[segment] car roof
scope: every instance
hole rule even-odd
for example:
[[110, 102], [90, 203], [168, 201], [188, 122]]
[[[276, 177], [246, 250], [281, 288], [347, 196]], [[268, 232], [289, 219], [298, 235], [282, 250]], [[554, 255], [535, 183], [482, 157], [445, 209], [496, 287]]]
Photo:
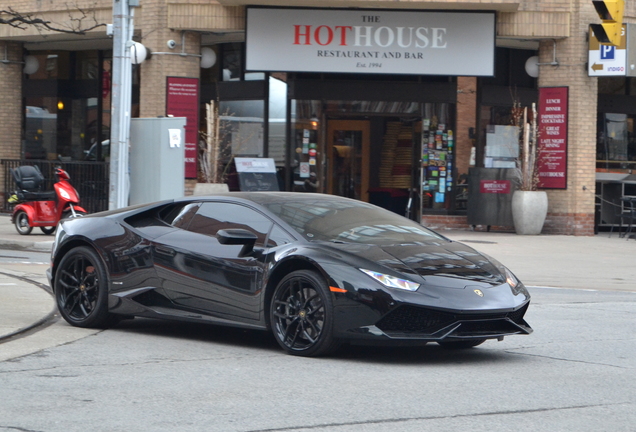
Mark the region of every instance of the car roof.
[[175, 200], [175, 202], [184, 201], [209, 201], [221, 199], [240, 200], [250, 201], [257, 204], [264, 204], [277, 201], [292, 202], [303, 202], [321, 200], [335, 202], [352, 202], [364, 204], [364, 202], [334, 195], [315, 193], [287, 192], [275, 192], [271, 191], [251, 192], [240, 192], [226, 192], [209, 195], [193, 196], [188, 196]]

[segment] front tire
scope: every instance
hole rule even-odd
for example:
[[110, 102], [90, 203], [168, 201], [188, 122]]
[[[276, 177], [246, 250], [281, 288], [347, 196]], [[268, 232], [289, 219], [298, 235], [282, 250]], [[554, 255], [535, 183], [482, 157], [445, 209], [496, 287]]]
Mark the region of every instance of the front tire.
[[[67, 210], [62, 213], [61, 220], [66, 219], [70, 219], [74, 218], [73, 213], [69, 210]], [[82, 211], [75, 210], [76, 217], [82, 217], [87, 214], [85, 213], [87, 212]]]
[[326, 283], [322, 277], [316, 272], [307, 270], [299, 270], [289, 274], [281, 280], [276, 289], [272, 298], [270, 309], [270, 320], [273, 333], [276, 340], [287, 353], [302, 356], [321, 356], [331, 352], [337, 348], [338, 343], [333, 337], [333, 306], [331, 296]]
[[20, 235], [26, 235], [30, 234], [33, 228], [29, 224], [28, 214], [24, 211], [20, 211], [15, 214], [14, 220], [14, 224], [17, 231]]
[[63, 318], [73, 326], [89, 328], [105, 328], [116, 321], [108, 311], [108, 277], [102, 260], [94, 250], [84, 245], [70, 250], [61, 260], [56, 271], [54, 281], [54, 289], [58, 308]]

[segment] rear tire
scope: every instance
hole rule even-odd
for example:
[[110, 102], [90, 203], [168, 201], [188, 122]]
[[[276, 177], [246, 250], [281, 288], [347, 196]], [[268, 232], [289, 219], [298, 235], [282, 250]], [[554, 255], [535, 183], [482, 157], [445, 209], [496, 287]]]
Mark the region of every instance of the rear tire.
[[117, 322], [117, 318], [108, 312], [108, 275], [100, 256], [92, 248], [81, 246], [70, 250], [61, 260], [56, 270], [54, 281], [54, 292], [59, 311], [64, 319], [73, 326], [89, 328], [102, 328], [107, 327]]
[[48, 227], [40, 227], [41, 230], [44, 234], [49, 235], [53, 234], [55, 231], [57, 227], [55, 226], [50, 226]]
[[33, 228], [29, 224], [28, 214], [24, 211], [20, 211], [15, 214], [14, 219], [14, 224], [17, 231], [20, 235], [26, 235], [30, 234]]
[[335, 350], [339, 344], [333, 337], [333, 306], [330, 292], [324, 279], [317, 272], [306, 270], [300, 270], [291, 273], [282, 279], [276, 288], [270, 304], [270, 323], [275, 338], [281, 347], [289, 354], [301, 356], [318, 356], [325, 355]]

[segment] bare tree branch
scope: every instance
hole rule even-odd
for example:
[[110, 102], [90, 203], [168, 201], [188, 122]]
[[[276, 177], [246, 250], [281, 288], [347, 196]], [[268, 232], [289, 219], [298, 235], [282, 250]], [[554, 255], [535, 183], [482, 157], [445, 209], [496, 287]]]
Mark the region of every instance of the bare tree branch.
[[72, 34], [84, 35], [88, 32], [95, 29], [107, 25], [104, 23], [99, 23], [95, 17], [94, 12], [83, 9], [79, 7], [68, 8], [68, 14], [69, 20], [65, 23], [55, 23], [38, 17], [31, 13], [21, 13], [11, 8], [4, 10], [0, 10], [0, 24], [5, 24], [18, 29], [25, 30], [29, 26], [33, 26], [41, 32], [46, 30], [54, 32]]

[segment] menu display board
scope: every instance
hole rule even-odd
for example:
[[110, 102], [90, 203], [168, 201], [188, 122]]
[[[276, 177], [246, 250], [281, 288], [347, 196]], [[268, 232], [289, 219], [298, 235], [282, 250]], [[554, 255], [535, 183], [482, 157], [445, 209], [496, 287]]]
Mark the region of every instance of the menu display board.
[[538, 177], [538, 187], [544, 189], [567, 189], [567, 151], [568, 129], [568, 87], [546, 87], [539, 89], [538, 136], [537, 171]]
[[239, 177], [240, 187], [240, 191], [277, 191], [279, 190], [274, 159], [270, 158], [240, 158], [238, 157], [234, 159], [237, 172]]

